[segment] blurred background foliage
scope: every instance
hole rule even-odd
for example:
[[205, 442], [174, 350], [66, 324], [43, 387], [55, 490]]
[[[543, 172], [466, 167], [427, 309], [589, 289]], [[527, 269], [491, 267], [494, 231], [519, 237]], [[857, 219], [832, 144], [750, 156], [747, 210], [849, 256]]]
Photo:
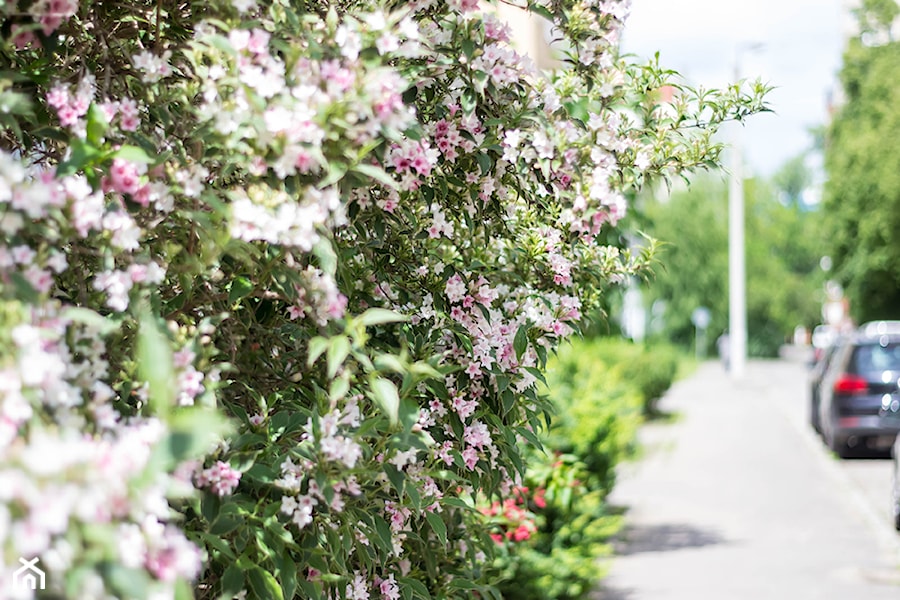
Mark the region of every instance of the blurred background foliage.
[[824, 237], [834, 264], [834, 277], [845, 287], [852, 314], [857, 322], [879, 319], [900, 319], [900, 105], [896, 102], [900, 91], [900, 43], [891, 37], [890, 26], [900, 11], [893, 0], [867, 0], [859, 11], [861, 34], [849, 40], [840, 77], [845, 97], [844, 101], [835, 113], [826, 135], [825, 164], [828, 175], [823, 201]]
[[[764, 357], [777, 356], [779, 347], [789, 340], [796, 325], [811, 328], [821, 321], [822, 286], [826, 275], [819, 266], [824, 247], [818, 210], [804, 203], [802, 196], [811, 178], [801, 156], [789, 162], [770, 179], [752, 178], [744, 181], [748, 336], [748, 351], [751, 356]], [[728, 328], [728, 181], [723, 174], [710, 174], [696, 180], [690, 187], [674, 189], [670, 195], [659, 193], [642, 198], [635, 218], [637, 227], [662, 243], [655, 276], [645, 286], [645, 303], [649, 308], [656, 304], [649, 327], [650, 339], [662, 339], [686, 348], [694, 348], [695, 328], [690, 315], [699, 307], [709, 308], [711, 319], [702, 355], [715, 355], [715, 340]]]

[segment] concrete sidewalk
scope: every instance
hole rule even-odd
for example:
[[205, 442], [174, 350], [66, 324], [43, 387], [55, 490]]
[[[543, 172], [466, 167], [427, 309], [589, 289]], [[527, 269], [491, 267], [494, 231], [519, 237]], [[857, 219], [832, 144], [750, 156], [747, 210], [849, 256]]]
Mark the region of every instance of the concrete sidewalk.
[[807, 599], [811, 600], [900, 599], [896, 544], [876, 531], [854, 506], [847, 489], [830, 471], [826, 452], [806, 439], [797, 418], [806, 396], [806, 373], [804, 365], [785, 361], [750, 361], [744, 381], [735, 385], [717, 362], [705, 362], [692, 377], [677, 383], [660, 403], [660, 408], [675, 415], [673, 422], [645, 424], [640, 433], [642, 458], [622, 466], [611, 503], [625, 509], [626, 524], [604, 586], [591, 597], [595, 600], [716, 600]]

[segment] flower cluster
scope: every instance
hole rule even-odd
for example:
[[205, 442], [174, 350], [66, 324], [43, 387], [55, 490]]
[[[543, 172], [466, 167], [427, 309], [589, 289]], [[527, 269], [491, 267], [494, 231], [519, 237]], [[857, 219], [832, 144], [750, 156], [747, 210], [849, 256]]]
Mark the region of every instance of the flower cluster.
[[240, 481], [241, 474], [222, 461], [217, 461], [214, 465], [200, 472], [196, 477], [197, 486], [203, 488], [209, 488], [212, 492], [218, 496], [224, 496], [233, 493]]
[[[536, 531], [535, 515], [528, 510], [528, 499], [526, 495], [528, 488], [519, 487], [513, 490], [512, 497], [505, 499], [502, 503], [496, 501], [485, 507], [480, 508], [481, 513], [487, 517], [495, 530], [491, 532], [490, 537], [498, 544], [502, 544], [506, 541], [517, 543], [528, 540]], [[535, 506], [542, 508], [546, 506], [546, 502], [543, 498], [543, 490], [538, 490], [531, 499]]]

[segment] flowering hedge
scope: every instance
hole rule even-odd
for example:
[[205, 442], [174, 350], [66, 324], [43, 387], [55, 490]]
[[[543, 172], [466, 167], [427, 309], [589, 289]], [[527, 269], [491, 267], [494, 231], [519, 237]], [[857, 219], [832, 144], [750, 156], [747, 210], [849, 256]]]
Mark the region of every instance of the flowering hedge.
[[607, 572], [602, 560], [612, 553], [611, 539], [620, 531], [623, 520], [620, 509], [609, 505], [607, 497], [614, 487], [617, 464], [634, 456], [646, 391], [640, 378], [625, 377], [624, 371], [630, 370], [636, 356], [647, 355], [644, 370], [649, 373], [667, 370], [669, 354], [652, 349], [642, 351], [629, 341], [613, 338], [573, 339], [563, 345], [548, 363], [546, 371], [546, 390], [554, 408], [552, 426], [542, 432], [541, 439], [545, 452], [529, 449], [523, 488], [502, 503], [496, 502], [486, 509], [499, 547], [495, 563], [504, 570], [499, 587], [504, 597], [520, 600], [578, 600], [588, 597]]
[[0, 579], [0, 597], [30, 597], [30, 591], [6, 585], [25, 560], [39, 557], [52, 593], [71, 598], [406, 598], [494, 596], [488, 564], [495, 545], [474, 500], [507, 497], [523, 471], [520, 448], [536, 442], [547, 404], [534, 390], [548, 355], [610, 286], [645, 267], [649, 255], [618, 246], [616, 228], [630, 198], [647, 179], [714, 165], [719, 149], [710, 139], [718, 123], [762, 109], [763, 86], [680, 93], [669, 103], [657, 91], [674, 77], [656, 66], [627, 65], [615, 52], [627, 1], [533, 2], [527, 8], [552, 20], [566, 44], [569, 68], [543, 76], [509, 45], [510, 29], [473, 0], [397, 2], [252, 0], [98, 2], [90, 0], [24, 0], [0, 6], [0, 230]]

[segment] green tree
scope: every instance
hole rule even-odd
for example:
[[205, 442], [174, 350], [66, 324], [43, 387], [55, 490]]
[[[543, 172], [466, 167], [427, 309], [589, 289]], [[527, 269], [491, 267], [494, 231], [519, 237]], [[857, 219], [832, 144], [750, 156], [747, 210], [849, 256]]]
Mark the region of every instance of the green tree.
[[[819, 301], [817, 292], [821, 283], [817, 267], [821, 250], [818, 236], [814, 234], [817, 219], [797, 205], [779, 203], [777, 185], [758, 179], [750, 179], [745, 182], [748, 343], [749, 354], [756, 356], [776, 355], [779, 346], [796, 325], [813, 326], [819, 319]], [[662, 242], [661, 259], [666, 268], [660, 268], [651, 283], [649, 293], [651, 302], [661, 300], [667, 305], [663, 335], [681, 345], [693, 344], [694, 330], [690, 315], [699, 305], [711, 309], [709, 345], [713, 345], [717, 335], [728, 327], [728, 225], [727, 184], [722, 178], [713, 176], [698, 181], [688, 189], [675, 191], [668, 200], [650, 202], [645, 212], [648, 233]]]
[[806, 153], [801, 153], [785, 162], [776, 172], [773, 177], [772, 183], [781, 193], [783, 203], [797, 205], [801, 203], [802, 195], [811, 183], [811, 174], [809, 169], [806, 165]]
[[824, 237], [829, 243], [828, 249], [835, 267], [835, 277], [846, 287], [852, 314], [858, 321], [900, 317], [900, 203], [900, 109], [897, 104], [900, 84], [896, 74], [900, 68], [900, 43], [892, 42], [877, 46], [866, 46], [861, 37], [850, 40], [841, 74], [841, 80], [846, 96], [846, 102], [837, 113], [829, 129], [826, 150], [826, 168], [828, 176], [823, 202]]
[[900, 8], [895, 0], [862, 0], [860, 7], [853, 11], [859, 21], [861, 35], [870, 39], [875, 39], [871, 36], [877, 36], [888, 40], [892, 40], [891, 28], [894, 21], [900, 13]]

